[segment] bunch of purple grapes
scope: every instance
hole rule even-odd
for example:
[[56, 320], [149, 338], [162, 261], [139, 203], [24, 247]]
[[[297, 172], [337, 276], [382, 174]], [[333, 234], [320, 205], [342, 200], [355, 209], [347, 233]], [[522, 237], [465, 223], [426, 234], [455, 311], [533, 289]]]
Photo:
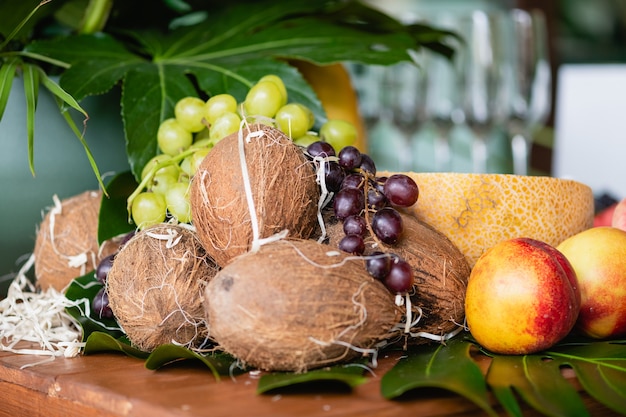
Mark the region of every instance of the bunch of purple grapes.
[[[342, 222], [344, 236], [339, 243], [339, 249], [354, 255], [363, 255], [365, 251], [365, 238], [372, 234], [381, 242], [387, 245], [395, 245], [400, 239], [403, 232], [403, 222], [397, 207], [409, 207], [416, 203], [419, 196], [419, 189], [413, 179], [403, 174], [394, 174], [388, 177], [377, 176], [376, 166], [371, 157], [361, 152], [354, 146], [346, 146], [337, 154], [332, 146], [326, 142], [318, 141], [309, 145], [306, 150], [307, 154], [314, 159], [324, 161], [324, 176], [326, 189], [334, 194], [332, 202], [334, 216]], [[413, 286], [413, 272], [409, 264], [397, 255], [377, 252], [367, 257], [366, 266], [369, 273], [384, 283], [391, 292], [404, 293]]]
[[106, 318], [112, 319], [114, 315], [109, 305], [109, 298], [106, 289], [106, 283], [109, 272], [112, 268], [114, 259], [117, 254], [123, 245], [134, 236], [134, 232], [131, 232], [125, 235], [120, 244], [120, 248], [115, 252], [101, 259], [94, 272], [96, 280], [100, 282], [103, 285], [94, 297], [91, 304], [92, 313], [101, 319]]

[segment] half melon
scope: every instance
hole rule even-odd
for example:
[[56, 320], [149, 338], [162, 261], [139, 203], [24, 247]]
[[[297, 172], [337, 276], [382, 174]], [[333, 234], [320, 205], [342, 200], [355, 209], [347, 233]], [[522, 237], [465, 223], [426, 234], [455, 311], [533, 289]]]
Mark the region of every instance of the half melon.
[[[516, 237], [527, 237], [537, 239], [556, 246], [567, 238], [593, 226], [594, 206], [593, 192], [589, 186], [572, 180], [541, 176], [521, 176], [506, 174], [426, 173], [407, 172], [418, 184], [420, 192], [418, 202], [409, 209], [417, 217], [430, 224], [446, 235], [466, 256], [472, 267], [483, 252], [501, 241]], [[382, 172], [377, 175], [390, 175]]]

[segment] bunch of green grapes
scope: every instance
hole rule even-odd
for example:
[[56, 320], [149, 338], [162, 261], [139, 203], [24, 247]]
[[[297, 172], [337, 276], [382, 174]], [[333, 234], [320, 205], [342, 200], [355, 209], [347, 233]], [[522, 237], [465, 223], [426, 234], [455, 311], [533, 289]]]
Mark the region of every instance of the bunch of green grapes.
[[157, 141], [159, 153], [144, 166], [139, 187], [129, 198], [128, 209], [134, 223], [141, 229], [162, 222], [171, 217], [182, 223], [191, 223], [191, 213], [189, 195], [190, 181], [204, 158], [219, 140], [239, 130], [244, 119], [248, 123], [263, 123], [277, 128], [299, 145], [305, 147], [314, 142], [322, 140], [328, 142], [337, 150], [356, 142], [358, 129], [350, 123], [342, 120], [329, 120], [321, 126], [318, 133], [312, 130], [315, 123], [314, 113], [305, 105], [288, 101], [287, 89], [281, 77], [271, 74], [263, 77], [250, 88], [243, 102], [239, 104], [235, 97], [227, 93], [215, 95], [205, 101], [197, 97], [184, 97], [175, 104], [173, 117], [164, 120], [157, 130]]

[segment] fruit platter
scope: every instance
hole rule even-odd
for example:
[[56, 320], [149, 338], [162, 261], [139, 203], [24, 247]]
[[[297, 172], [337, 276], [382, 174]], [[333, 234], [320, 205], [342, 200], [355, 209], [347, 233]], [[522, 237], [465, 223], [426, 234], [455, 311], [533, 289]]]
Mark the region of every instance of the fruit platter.
[[[32, 253], [0, 302], [0, 383], [2, 387], [0, 415], [126, 416], [325, 415], [393, 415], [404, 412], [425, 416], [470, 415], [625, 416], [626, 412], [626, 199], [615, 208], [609, 226], [594, 226], [594, 197], [591, 188], [573, 180], [505, 174], [397, 172], [379, 170], [369, 154], [353, 91], [344, 77], [343, 90], [352, 96], [349, 119], [345, 103], [337, 113], [325, 102], [324, 87], [314, 88], [320, 73], [346, 76], [342, 64], [300, 60], [267, 63], [259, 57], [252, 71], [245, 60], [227, 83], [207, 77], [198, 88], [180, 88], [140, 134], [131, 108], [142, 103], [123, 99], [131, 170], [100, 181], [102, 186], [64, 199], [56, 197], [42, 215]], [[77, 68], [88, 65], [56, 45], [42, 43], [30, 52], [66, 58]], [[124, 87], [142, 71], [129, 68]], [[297, 12], [304, 15], [307, 9], [298, 2]]]

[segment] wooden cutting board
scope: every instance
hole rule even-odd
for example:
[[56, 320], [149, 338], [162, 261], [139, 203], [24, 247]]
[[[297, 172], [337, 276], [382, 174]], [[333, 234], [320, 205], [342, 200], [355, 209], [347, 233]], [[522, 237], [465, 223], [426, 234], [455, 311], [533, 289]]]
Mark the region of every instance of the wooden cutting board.
[[[166, 417], [175, 416], [198, 417], [245, 416], [249, 417], [306, 416], [421, 416], [486, 416], [484, 412], [463, 397], [441, 390], [419, 390], [399, 400], [385, 400], [380, 393], [380, 378], [399, 358], [391, 354], [379, 359], [379, 366], [368, 382], [351, 390], [330, 383], [291, 388], [266, 394], [256, 394], [258, 375], [248, 373], [232, 378], [227, 376], [217, 381], [205, 366], [187, 362], [167, 366], [156, 371], [145, 369], [143, 361], [115, 353], [104, 353], [67, 359], [57, 358], [47, 363], [23, 367], [41, 361], [41, 357], [0, 352], [0, 416], [21, 417], [117, 417], [122, 416], [145, 417]], [[583, 397], [592, 416], [613, 416], [617, 415], [591, 399], [583, 392]], [[533, 409], [525, 409], [525, 416], [539, 416]], [[571, 381], [580, 391], [580, 387], [572, 375]]]

